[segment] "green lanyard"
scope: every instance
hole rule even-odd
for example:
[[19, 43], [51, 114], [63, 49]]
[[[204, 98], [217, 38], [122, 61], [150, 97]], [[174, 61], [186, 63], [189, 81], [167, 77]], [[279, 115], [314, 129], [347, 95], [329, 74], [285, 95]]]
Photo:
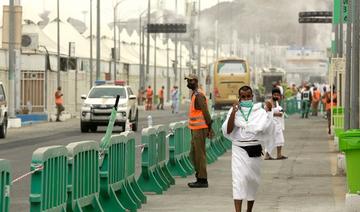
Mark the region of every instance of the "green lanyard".
[[252, 106], [249, 110], [249, 111], [246, 117], [244, 113], [241, 109], [240, 107], [240, 111], [242, 115], [246, 122], [248, 122], [248, 119], [252, 111], [252, 107], [253, 108]]

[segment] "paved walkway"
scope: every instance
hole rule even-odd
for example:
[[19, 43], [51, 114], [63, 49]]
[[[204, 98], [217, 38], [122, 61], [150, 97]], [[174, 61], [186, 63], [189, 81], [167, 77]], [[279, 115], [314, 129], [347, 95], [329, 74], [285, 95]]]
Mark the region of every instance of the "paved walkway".
[[[344, 211], [344, 203], [346, 186], [345, 177], [336, 174], [336, 157], [337, 153], [333, 147], [333, 143], [328, 136], [326, 130], [326, 120], [319, 118], [313, 118], [306, 120], [299, 119], [296, 115], [287, 119], [285, 137], [286, 141], [284, 154], [288, 156], [289, 160], [284, 160], [264, 161], [262, 172], [262, 181], [255, 204], [254, 211], [280, 212], [307, 212], [314, 211], [319, 212], [323, 211], [330, 212]], [[157, 211], [206, 212], [210, 211], [217, 212], [234, 211], [233, 207], [230, 164], [231, 160], [231, 153], [230, 151], [225, 154], [216, 162], [208, 167], [209, 179], [210, 188], [206, 189], [191, 189], [187, 187], [187, 182], [192, 181], [194, 177], [182, 178], [176, 178], [176, 185], [172, 187], [162, 195], [148, 195], [148, 203], [144, 205], [141, 211]]]

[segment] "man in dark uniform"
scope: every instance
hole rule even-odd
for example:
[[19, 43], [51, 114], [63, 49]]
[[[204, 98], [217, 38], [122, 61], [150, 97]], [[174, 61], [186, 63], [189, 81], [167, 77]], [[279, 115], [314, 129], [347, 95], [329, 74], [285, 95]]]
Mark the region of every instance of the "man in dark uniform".
[[191, 142], [191, 146], [190, 157], [195, 168], [196, 174], [196, 182], [187, 183], [190, 188], [208, 188], [207, 173], [206, 165], [207, 167], [206, 154], [206, 138], [212, 138], [214, 133], [211, 127], [212, 122], [210, 114], [208, 110], [207, 101], [205, 95], [199, 88], [197, 75], [191, 74], [184, 79], [187, 80], [187, 87], [192, 90], [191, 100], [189, 114], [189, 126], [188, 126], [191, 130], [192, 137]]

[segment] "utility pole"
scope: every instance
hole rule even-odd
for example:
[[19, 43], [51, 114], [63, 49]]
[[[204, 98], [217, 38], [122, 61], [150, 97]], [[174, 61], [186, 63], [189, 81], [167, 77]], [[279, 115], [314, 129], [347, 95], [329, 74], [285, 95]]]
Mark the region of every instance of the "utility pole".
[[343, 56], [343, 21], [344, 17], [343, 19], [344, 13], [344, 6], [343, 1], [345, 0], [341, 0], [340, 3], [340, 10], [339, 27], [339, 42], [338, 57], [342, 58]]
[[[116, 46], [116, 10], [119, 3], [119, 2], [114, 6], [113, 11], [113, 15], [114, 13], [113, 17], [114, 21], [113, 19], [113, 47], [114, 45], [113, 54], [114, 70], [114, 80], [116, 80], [116, 63], [117, 59]], [[110, 79], [112, 78], [110, 72]]]
[[[178, 71], [177, 73], [178, 57], [178, 36], [179, 35], [175, 34], [175, 40], [174, 38], [175, 46], [175, 52], [174, 50], [175, 56], [174, 68], [175, 80], [175, 84], [177, 81], [177, 75]], [[175, 0], [175, 9], [176, 23], [177, 21], [177, 0]], [[181, 80], [180, 78], [179, 80]]]
[[156, 55], [156, 51], [157, 39], [157, 35], [155, 32], [154, 37], [154, 80], [153, 78], [154, 82], [153, 81], [154, 85], [153, 88], [154, 90], [153, 95], [154, 95], [153, 99], [155, 104], [155, 99], [157, 91], [156, 81], [158, 80], [156, 80], [157, 74], [157, 70], [156, 66], [157, 66], [156, 58], [157, 60]]
[[217, 13], [216, 28], [216, 58], [218, 61], [219, 55], [219, 32], [218, 34], [219, 30], [219, 0], [217, 2]]
[[140, 91], [142, 86], [143, 69], [142, 58], [142, 44], [143, 46], [142, 39], [142, 20], [141, 15], [140, 13], [139, 22], [139, 84], [138, 91]]
[[9, 117], [14, 119], [15, 115], [15, 80], [14, 82], [15, 74], [15, 59], [16, 61], [15, 52], [15, 11], [14, 0], [9, 0], [9, 42], [8, 46], [9, 58], [9, 71], [8, 75], [9, 83], [9, 108], [8, 106], [9, 112]]
[[352, 75], [351, 92], [350, 92], [352, 97], [351, 102], [351, 116], [352, 118], [350, 124], [350, 128], [353, 129], [358, 129], [359, 127], [359, 35], [360, 29], [359, 31], [360, 16], [359, 11], [360, 13], [360, 4], [359, 0], [353, 0], [354, 13], [353, 18], [354, 22], [353, 23], [353, 38], [352, 59]]
[[350, 117], [351, 109], [350, 111], [351, 98], [351, 94], [352, 94], [350, 90], [351, 88], [351, 45], [352, 21], [352, 0], [348, 0], [348, 13], [346, 39], [346, 70], [345, 75], [346, 73], [345, 80], [345, 99], [344, 110], [345, 108], [344, 115], [344, 129], [345, 131], [349, 129], [350, 129], [350, 121], [351, 115]]
[[57, 0], [57, 86], [59, 87], [61, 85], [60, 82], [60, 23], [59, 0]]
[[167, 79], [167, 101], [171, 100], [170, 99], [170, 84], [169, 69], [169, 37], [167, 33], [166, 36], [167, 39], [166, 40], [167, 45], [166, 43], [167, 59], [167, 71], [166, 75]]
[[92, 23], [92, 19], [93, 21], [92, 14], [92, 0], [90, 0], [90, 81], [89, 86], [91, 90], [93, 83], [93, 40]]
[[[147, 47], [146, 68], [146, 73], [148, 76], [150, 69], [149, 71], [150, 67], [150, 34], [151, 33], [147, 32]], [[148, 0], [148, 11], [147, 20], [147, 24], [150, 24], [150, 14], [151, 6], [151, 2], [152, 1]], [[145, 79], [144, 82], [145, 84]]]
[[96, 47], [97, 48], [96, 55], [96, 80], [99, 80], [100, 78], [100, 54], [101, 50], [100, 43], [101, 36], [100, 25], [101, 25], [100, 20], [100, 0], [97, 0], [97, 30]]
[[200, 76], [201, 76], [200, 72], [201, 66], [201, 32], [200, 28], [201, 12], [201, 0], [197, 0], [199, 1], [198, 4], [198, 50], [197, 71], [198, 80], [200, 81]]

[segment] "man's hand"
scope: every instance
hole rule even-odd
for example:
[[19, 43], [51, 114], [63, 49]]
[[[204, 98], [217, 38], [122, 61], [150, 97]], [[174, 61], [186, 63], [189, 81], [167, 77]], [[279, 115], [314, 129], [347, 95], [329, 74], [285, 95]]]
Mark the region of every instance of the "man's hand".
[[207, 138], [211, 139], [214, 138], [215, 134], [212, 128], [210, 128], [207, 135]]
[[234, 103], [233, 104], [232, 109], [233, 107], [232, 113], [236, 113], [239, 109], [239, 107], [238, 102]]
[[270, 101], [266, 101], [265, 104], [265, 110], [268, 112], [272, 110], [272, 103]]

